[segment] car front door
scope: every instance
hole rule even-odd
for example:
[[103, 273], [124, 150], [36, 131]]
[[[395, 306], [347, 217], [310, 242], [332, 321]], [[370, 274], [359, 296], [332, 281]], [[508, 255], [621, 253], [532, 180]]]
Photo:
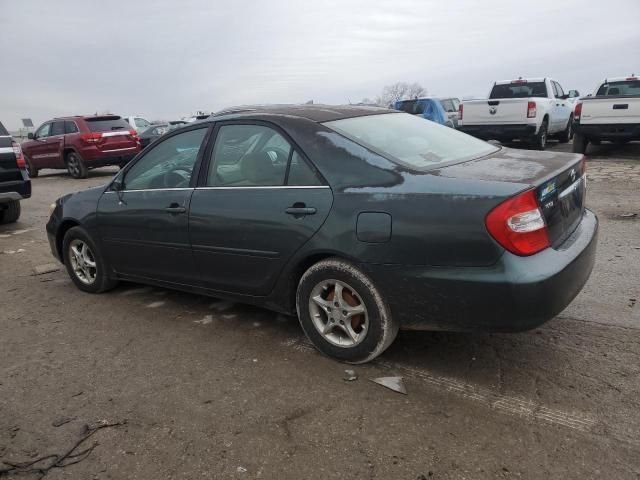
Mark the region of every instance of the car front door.
[[177, 284], [196, 285], [200, 278], [194, 262], [189, 240], [188, 221], [190, 203], [195, 183], [195, 173], [208, 129], [208, 125], [202, 125], [162, 139], [149, 148], [144, 154], [117, 176], [111, 186], [102, 196], [98, 205], [98, 223], [103, 243], [111, 266], [119, 273], [136, 278], [150, 279]]
[[24, 144], [24, 150], [30, 161], [35, 168], [42, 168], [50, 166], [50, 161], [52, 154], [55, 154], [55, 144], [50, 141], [52, 122], [46, 122], [36, 130], [33, 140]]
[[277, 127], [266, 123], [227, 123], [216, 126], [214, 146], [210, 149], [208, 167], [192, 197], [189, 224], [189, 228], [195, 260], [200, 269], [203, 285], [208, 289], [254, 295], [266, 295], [271, 291], [282, 268], [295, 252], [310, 239], [323, 223], [330, 210], [333, 198], [331, 191], [304, 156]]

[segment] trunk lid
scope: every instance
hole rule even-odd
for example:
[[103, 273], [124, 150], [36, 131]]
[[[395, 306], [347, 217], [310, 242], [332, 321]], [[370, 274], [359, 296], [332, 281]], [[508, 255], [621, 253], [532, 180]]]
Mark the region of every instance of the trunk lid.
[[462, 124], [466, 125], [483, 124], [481, 125], [496, 124], [521, 124], [528, 123], [527, 112], [529, 101], [535, 101], [535, 98], [516, 98], [514, 99], [497, 99], [481, 100], [463, 101], [463, 107], [464, 111]]
[[591, 124], [636, 124], [640, 123], [640, 97], [621, 97], [587, 97], [581, 100], [582, 104], [582, 110], [580, 123], [588, 125]]
[[132, 128], [125, 120], [118, 116], [97, 116], [84, 118], [91, 132], [101, 134], [100, 140], [96, 145], [99, 150], [106, 153], [122, 151], [136, 148], [138, 140], [131, 132]]
[[560, 246], [575, 229], [581, 220], [585, 206], [586, 180], [584, 173], [584, 156], [576, 154], [560, 153], [544, 151], [527, 151], [502, 148], [499, 152], [482, 158], [445, 167], [433, 172], [441, 176], [456, 178], [521, 184], [523, 191], [529, 188], [534, 188], [538, 202], [546, 223], [549, 237], [552, 247]]

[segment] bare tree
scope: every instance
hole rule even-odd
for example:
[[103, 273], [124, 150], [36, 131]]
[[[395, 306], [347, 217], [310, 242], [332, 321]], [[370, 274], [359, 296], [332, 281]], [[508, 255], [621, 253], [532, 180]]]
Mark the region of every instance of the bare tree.
[[399, 100], [416, 98], [427, 95], [427, 90], [418, 83], [398, 82], [384, 87], [381, 95], [376, 98], [376, 103], [382, 106], [388, 106]]

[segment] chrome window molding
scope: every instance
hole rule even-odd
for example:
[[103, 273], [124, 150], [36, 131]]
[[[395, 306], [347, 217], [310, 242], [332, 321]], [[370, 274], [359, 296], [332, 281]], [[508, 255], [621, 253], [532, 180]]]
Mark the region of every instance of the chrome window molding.
[[148, 192], [171, 191], [185, 191], [194, 190], [194, 187], [184, 187], [182, 188], [164, 188], [146, 189], [142, 189], [120, 190], [108, 190], [104, 193], [120, 193], [143, 192]]
[[316, 185], [317, 186], [214, 186], [196, 187], [196, 190], [235, 190], [258, 189], [329, 189], [329, 186], [325, 185], [320, 186]]

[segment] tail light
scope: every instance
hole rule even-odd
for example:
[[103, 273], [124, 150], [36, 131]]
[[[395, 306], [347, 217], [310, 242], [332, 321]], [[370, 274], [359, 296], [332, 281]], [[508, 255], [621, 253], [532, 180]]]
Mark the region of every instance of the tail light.
[[528, 101], [527, 112], [527, 118], [535, 118], [537, 114], [537, 109], [536, 102], [532, 101]]
[[27, 165], [21, 148], [20, 144], [16, 143], [17, 142], [12, 142], [12, 145], [14, 153], [15, 154], [17, 167], [20, 169], [26, 169]]
[[99, 143], [103, 141], [103, 136], [101, 132], [94, 132], [90, 133], [85, 133], [81, 135], [81, 140], [88, 144], [95, 144]]
[[528, 190], [501, 203], [488, 214], [485, 220], [486, 228], [494, 239], [503, 247], [510, 252], [520, 256], [528, 256], [539, 252], [550, 246], [546, 224], [536, 199], [534, 190]]
[[463, 120], [463, 105], [462, 102], [459, 106], [458, 114], [458, 118], [460, 121]]
[[574, 120], [579, 122], [581, 115], [583, 103], [582, 102], [578, 102], [575, 107], [574, 114]]

